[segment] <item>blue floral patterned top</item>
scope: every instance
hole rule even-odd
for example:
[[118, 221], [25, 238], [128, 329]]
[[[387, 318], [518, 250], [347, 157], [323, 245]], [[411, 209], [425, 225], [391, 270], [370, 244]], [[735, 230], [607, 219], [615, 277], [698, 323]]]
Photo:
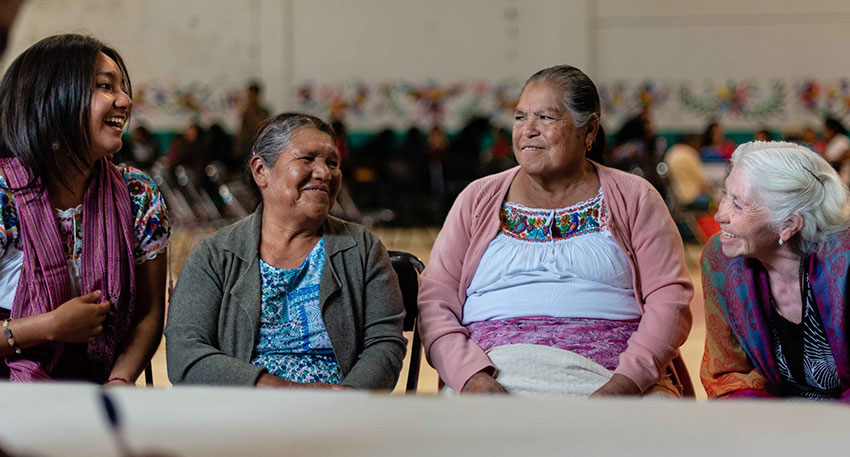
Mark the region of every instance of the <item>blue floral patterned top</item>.
[[260, 259], [259, 264], [262, 283], [262, 310], [259, 337], [252, 363], [265, 368], [273, 375], [295, 382], [321, 382], [338, 385], [343, 379], [332, 348], [330, 340], [322, 319], [319, 292], [325, 257], [324, 242], [322, 238], [307, 256], [300, 267], [292, 269], [277, 268]]

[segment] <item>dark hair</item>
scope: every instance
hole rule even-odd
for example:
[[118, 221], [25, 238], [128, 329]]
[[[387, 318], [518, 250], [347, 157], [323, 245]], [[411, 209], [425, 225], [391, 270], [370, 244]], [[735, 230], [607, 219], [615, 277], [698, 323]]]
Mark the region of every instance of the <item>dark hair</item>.
[[251, 173], [250, 165], [251, 157], [258, 155], [266, 167], [273, 167], [282, 152], [291, 146], [292, 140], [296, 132], [304, 128], [315, 128], [329, 135], [334, 144], [336, 143], [336, 135], [333, 129], [328, 123], [317, 117], [311, 115], [295, 112], [286, 112], [275, 116], [263, 122], [259, 127], [251, 154], [248, 158], [248, 164], [246, 171], [246, 179], [254, 191], [258, 201], [263, 200]]
[[615, 141], [617, 145], [620, 145], [635, 140], [645, 141], [647, 136], [646, 123], [642, 115], [638, 115], [631, 118], [625, 122], [615, 136]]
[[836, 133], [842, 135], [847, 135], [848, 131], [840, 121], [835, 118], [829, 117], [824, 120], [824, 125], [831, 130]]
[[251, 81], [247, 87], [248, 90], [256, 93], [259, 94], [262, 92], [262, 84], [257, 81]]
[[123, 74], [128, 94], [132, 99], [132, 86], [123, 60], [117, 51], [92, 37], [74, 34], [52, 36], [41, 40], [25, 51], [12, 62], [0, 85], [0, 157], [18, 157], [29, 167], [36, 179], [56, 179], [67, 186], [72, 175], [91, 166], [88, 156], [91, 145], [91, 134], [89, 126], [90, 105], [95, 83], [95, 68], [98, 57], [102, 53], [114, 60]]
[[719, 122], [714, 119], [710, 119], [703, 133], [701, 145], [702, 147], [711, 146], [713, 141], [713, 137], [712, 133], [714, 128], [719, 126]]
[[542, 81], [550, 83], [556, 86], [562, 94], [561, 106], [569, 112], [573, 119], [576, 127], [584, 126], [593, 114], [598, 115], [600, 122], [599, 127], [591, 148], [586, 155], [590, 159], [601, 161], [606, 145], [606, 137], [601, 124], [601, 109], [600, 100], [596, 86], [588, 76], [576, 67], [565, 65], [558, 65], [541, 70], [530, 77], [523, 87], [523, 92], [529, 83], [537, 81]]

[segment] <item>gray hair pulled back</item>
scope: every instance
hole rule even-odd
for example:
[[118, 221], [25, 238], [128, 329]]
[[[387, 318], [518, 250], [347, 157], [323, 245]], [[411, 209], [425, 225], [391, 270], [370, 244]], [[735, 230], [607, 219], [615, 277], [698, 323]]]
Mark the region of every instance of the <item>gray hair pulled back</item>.
[[575, 67], [567, 65], [557, 65], [539, 71], [530, 77], [526, 82], [523, 89], [531, 82], [547, 82], [557, 86], [562, 96], [561, 105], [569, 112], [573, 119], [576, 127], [584, 126], [593, 114], [601, 115], [600, 100], [596, 86], [585, 73]]
[[[601, 121], [601, 105], [599, 95], [596, 86], [588, 76], [578, 68], [568, 65], [557, 65], [538, 71], [529, 78], [523, 87], [523, 91], [531, 82], [545, 82], [554, 85], [561, 94], [561, 106], [570, 113], [575, 127], [584, 127], [595, 113]], [[587, 156], [596, 160], [600, 159], [605, 148], [605, 135], [600, 122], [598, 131], [592, 147]]]
[[273, 166], [282, 152], [291, 146], [293, 138], [296, 132], [304, 128], [315, 128], [329, 135], [335, 143], [336, 137], [334, 130], [328, 123], [317, 117], [303, 113], [293, 112], [285, 112], [269, 119], [261, 125], [252, 149], [252, 155], [259, 156], [267, 167]]
[[273, 167], [283, 151], [291, 147], [294, 136], [298, 131], [304, 128], [315, 128], [329, 135], [335, 144], [336, 136], [332, 127], [326, 122], [315, 116], [296, 112], [287, 112], [277, 115], [265, 121], [261, 124], [252, 149], [252, 155], [248, 159], [243, 180], [253, 192], [256, 204], [262, 201], [262, 195], [252, 175], [250, 164], [251, 157], [258, 156], [266, 167]]

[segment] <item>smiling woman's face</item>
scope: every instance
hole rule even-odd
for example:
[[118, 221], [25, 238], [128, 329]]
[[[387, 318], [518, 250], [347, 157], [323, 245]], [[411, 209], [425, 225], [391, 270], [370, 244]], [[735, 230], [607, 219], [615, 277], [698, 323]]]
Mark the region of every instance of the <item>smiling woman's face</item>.
[[305, 127], [295, 132], [292, 138], [291, 145], [280, 154], [273, 165], [254, 172], [256, 181], [262, 195], [265, 206], [275, 206], [291, 211], [292, 216], [301, 216], [310, 219], [322, 219], [326, 218], [335, 201], [341, 185], [340, 157], [335, 143], [328, 134], [312, 127]]
[[96, 160], [113, 154], [121, 148], [122, 142], [123, 127], [129, 118], [133, 103], [126, 91], [126, 85], [124, 77], [117, 63], [109, 57], [101, 53], [97, 59], [95, 70], [95, 86], [92, 93], [90, 104], [89, 124], [92, 160]]
[[541, 81], [535, 81], [528, 84], [523, 91], [517, 105], [513, 127], [513, 149], [518, 162], [527, 174], [544, 176], [549, 175], [557, 176], [571, 173], [583, 166], [584, 162], [586, 146], [592, 138], [588, 133], [588, 125], [576, 127], [569, 112], [561, 107], [562, 94], [552, 83]]
[[737, 257], [741, 256], [759, 258], [767, 256], [778, 248], [778, 236], [768, 225], [769, 211], [758, 200], [756, 194], [744, 169], [736, 164], [730, 172], [725, 182], [725, 191], [714, 217], [721, 227], [721, 234], [720, 239], [723, 252], [728, 257]]

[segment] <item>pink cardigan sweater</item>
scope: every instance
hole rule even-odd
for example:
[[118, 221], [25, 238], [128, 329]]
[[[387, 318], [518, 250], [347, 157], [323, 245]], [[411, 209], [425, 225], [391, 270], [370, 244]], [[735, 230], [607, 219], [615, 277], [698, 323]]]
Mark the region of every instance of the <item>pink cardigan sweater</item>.
[[[619, 365], [615, 372], [629, 377], [644, 391], [660, 380], [662, 372], [678, 354], [678, 349], [684, 342], [691, 328], [690, 301], [694, 293], [685, 261], [682, 241], [662, 199], [646, 180], [633, 175], [593, 163], [596, 168], [609, 212], [608, 224], [613, 238], [624, 252], [632, 268], [635, 295], [642, 313], [638, 329], [629, 339], [627, 349], [620, 356]], [[427, 358], [447, 385], [458, 393], [472, 375], [484, 369], [495, 370], [485, 352], [469, 339], [469, 333], [461, 323], [467, 288], [489, 243], [500, 230], [499, 210], [520, 167], [474, 181], [457, 198], [434, 244], [428, 265], [422, 274], [419, 298], [420, 324]]]

